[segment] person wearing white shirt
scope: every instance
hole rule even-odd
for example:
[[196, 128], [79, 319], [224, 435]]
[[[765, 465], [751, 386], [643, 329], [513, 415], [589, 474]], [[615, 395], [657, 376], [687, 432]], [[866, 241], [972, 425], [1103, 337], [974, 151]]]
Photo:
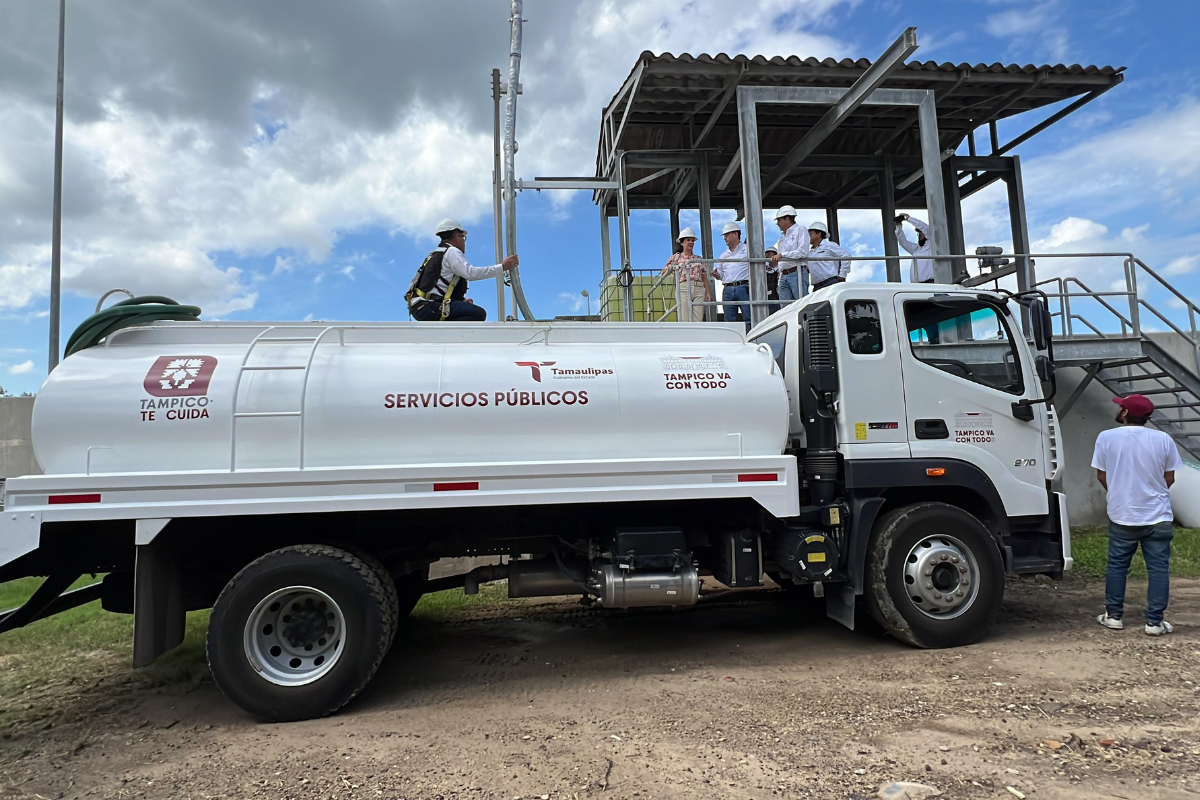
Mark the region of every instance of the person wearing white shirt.
[[[816, 221], [808, 226], [810, 245], [808, 268], [814, 291], [845, 281], [849, 274], [851, 262], [847, 259], [852, 255], [838, 244], [828, 238], [828, 229], [825, 223]], [[811, 260], [816, 258], [840, 260]]]
[[809, 238], [804, 230], [795, 223], [797, 212], [793, 207], [785, 205], [776, 212], [775, 220], [782, 235], [774, 247], [776, 252], [771, 258], [771, 263], [779, 273], [778, 293], [781, 301], [788, 302], [794, 301], [801, 296], [800, 277], [800, 270], [805, 268], [802, 259], [808, 255], [810, 249]]
[[[749, 261], [734, 261], [714, 264], [714, 276], [723, 284], [722, 297], [725, 321], [743, 321], [749, 331], [751, 317], [749, 310]], [[728, 248], [720, 254], [719, 259], [748, 259], [747, 245], [742, 240], [740, 228], [735, 221], [724, 224], [722, 234]]]
[[465, 297], [469, 281], [493, 278], [517, 266], [520, 262], [516, 254], [509, 255], [502, 263], [485, 267], [472, 266], [465, 258], [467, 232], [456, 219], [448, 218], [439, 223], [436, 232], [442, 242], [422, 263], [405, 297], [412, 317], [419, 321], [486, 321], [486, 311]]
[[[928, 224], [908, 214], [901, 214], [895, 218], [896, 225], [895, 230], [899, 245], [914, 257], [910, 270], [910, 282], [934, 283], [934, 262], [932, 258], [932, 247], [929, 240], [930, 228]], [[907, 220], [917, 231], [917, 239], [915, 243], [908, 239], [903, 228], [903, 224]]]
[[1096, 620], [1108, 629], [1122, 630], [1126, 579], [1132, 558], [1140, 543], [1148, 574], [1147, 601], [1145, 611], [1145, 634], [1157, 636], [1172, 632], [1173, 626], [1163, 619], [1169, 598], [1169, 567], [1174, 526], [1169, 493], [1176, 472], [1183, 464], [1173, 439], [1165, 432], [1145, 427], [1155, 410], [1154, 404], [1141, 394], [1112, 398], [1121, 408], [1116, 418], [1118, 427], [1101, 432], [1096, 442], [1091, 466], [1097, 470], [1097, 479], [1107, 492], [1107, 515], [1109, 519], [1109, 544], [1106, 576], [1105, 611]]

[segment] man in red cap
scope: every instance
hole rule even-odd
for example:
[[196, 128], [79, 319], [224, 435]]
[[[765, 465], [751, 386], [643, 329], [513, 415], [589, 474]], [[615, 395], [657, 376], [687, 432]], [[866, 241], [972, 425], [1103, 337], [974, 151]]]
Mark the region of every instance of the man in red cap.
[[1120, 426], [1102, 432], [1097, 439], [1092, 464], [1097, 471], [1097, 478], [1107, 491], [1107, 514], [1109, 518], [1109, 546], [1106, 579], [1106, 610], [1096, 621], [1108, 628], [1121, 631], [1127, 575], [1132, 558], [1140, 543], [1149, 578], [1145, 616], [1145, 634], [1157, 636], [1172, 632], [1173, 626], [1163, 619], [1169, 596], [1169, 565], [1173, 535], [1173, 519], [1168, 491], [1182, 462], [1174, 441], [1165, 432], [1145, 427], [1154, 411], [1154, 404], [1143, 395], [1133, 394], [1123, 398], [1112, 398], [1120, 407], [1116, 420]]

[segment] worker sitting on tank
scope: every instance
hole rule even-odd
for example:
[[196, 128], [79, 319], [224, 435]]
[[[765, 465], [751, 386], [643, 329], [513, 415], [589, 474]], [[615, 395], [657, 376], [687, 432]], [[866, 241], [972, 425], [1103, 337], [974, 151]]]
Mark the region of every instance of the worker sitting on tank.
[[405, 296], [412, 318], [421, 321], [486, 321], [486, 311], [465, 297], [469, 281], [492, 278], [519, 265], [519, 259], [515, 253], [504, 259], [502, 263], [485, 267], [472, 266], [465, 258], [467, 232], [456, 219], [448, 218], [438, 224], [436, 231], [441, 243], [423, 262]]

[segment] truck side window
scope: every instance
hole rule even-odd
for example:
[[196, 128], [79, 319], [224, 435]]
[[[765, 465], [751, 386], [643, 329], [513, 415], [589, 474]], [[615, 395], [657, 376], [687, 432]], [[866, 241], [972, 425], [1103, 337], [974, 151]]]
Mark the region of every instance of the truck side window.
[[905, 321], [914, 357], [931, 366], [955, 376], [1015, 395], [1023, 395], [1024, 389], [1019, 360], [1011, 332], [1005, 319], [993, 306], [972, 300], [966, 302], [957, 299], [953, 302], [923, 301], [909, 301], [904, 304]]
[[852, 354], [863, 355], [877, 355], [883, 352], [883, 341], [879, 311], [876, 301], [858, 300], [846, 300], [845, 305], [846, 322], [848, 334], [849, 349]]
[[785, 348], [787, 332], [787, 327], [786, 323], [765, 332], [752, 340], [757, 344], [766, 344], [770, 349], [781, 373], [786, 376], [785, 357]]

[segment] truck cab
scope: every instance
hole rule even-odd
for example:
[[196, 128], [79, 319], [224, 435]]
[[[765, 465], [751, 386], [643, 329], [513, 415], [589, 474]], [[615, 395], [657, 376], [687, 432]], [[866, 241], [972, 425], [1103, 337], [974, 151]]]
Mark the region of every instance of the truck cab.
[[[979, 520], [993, 537], [1007, 574], [1036, 573], [1058, 574], [1072, 566], [1064, 494], [1055, 491], [1058, 445], [1043, 383], [1053, 384], [1048, 335], [1027, 343], [1014, 312], [1023, 306], [1010, 296], [952, 286], [843, 283], [813, 293], [771, 315], [747, 334], [751, 341], [769, 346], [788, 386], [790, 447], [805, 464], [812, 488], [811, 459], [836, 458], [838, 481], [828, 492], [845, 501], [851, 524], [846, 592], [862, 592], [863, 578], [853, 551], [865, 547], [880, 515], [901, 504], [934, 503], [959, 509]], [[1046, 319], [1041, 297], [1022, 297], [1038, 325]], [[962, 542], [950, 546], [951, 558], [967, 556]], [[920, 604], [946, 596], [934, 587]], [[819, 506], [823, 498], [809, 496]]]

